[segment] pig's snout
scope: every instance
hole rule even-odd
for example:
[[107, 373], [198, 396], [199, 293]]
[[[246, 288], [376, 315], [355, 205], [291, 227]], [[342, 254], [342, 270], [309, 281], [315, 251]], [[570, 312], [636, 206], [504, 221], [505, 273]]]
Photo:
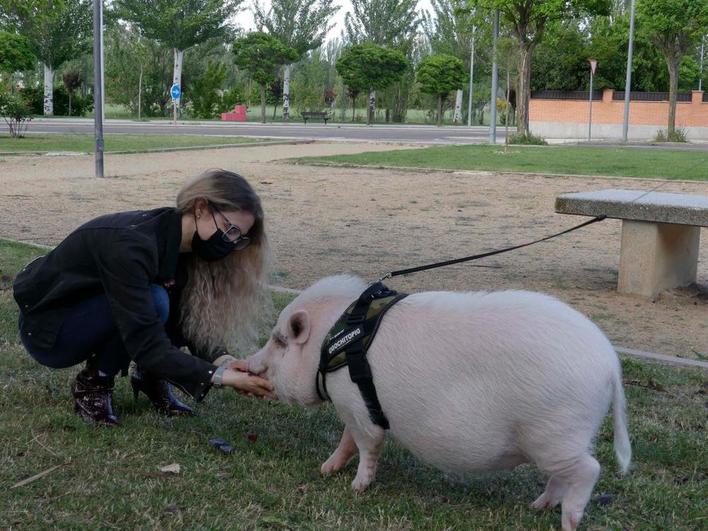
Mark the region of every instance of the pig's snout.
[[252, 374], [256, 375], [260, 375], [265, 372], [267, 368], [264, 363], [264, 357], [261, 351], [246, 359], [247, 365], [247, 371]]

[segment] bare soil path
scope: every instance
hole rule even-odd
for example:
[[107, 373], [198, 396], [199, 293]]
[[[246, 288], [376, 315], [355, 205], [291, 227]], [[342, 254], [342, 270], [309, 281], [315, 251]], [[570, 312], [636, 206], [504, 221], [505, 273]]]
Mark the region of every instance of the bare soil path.
[[[371, 280], [390, 270], [465, 255], [532, 240], [563, 229], [586, 219], [553, 214], [553, 202], [559, 193], [614, 187], [652, 189], [657, 182], [625, 179], [549, 177], [483, 172], [442, 172], [314, 167], [290, 164], [284, 158], [392, 149], [396, 146], [365, 143], [320, 143], [303, 145], [272, 146], [181, 152], [107, 156], [106, 169], [109, 179], [94, 179], [92, 156], [16, 156], [0, 159], [0, 237], [56, 245], [72, 228], [97, 215], [108, 212], [171, 205], [183, 180], [210, 167], [223, 167], [240, 172], [249, 179], [263, 199], [268, 229], [276, 260], [275, 284], [301, 289], [322, 276], [350, 271]], [[615, 290], [619, 257], [620, 221], [608, 220], [551, 241], [474, 263], [454, 266], [391, 280], [389, 284], [403, 291], [428, 289], [469, 290], [527, 289], [551, 293], [574, 306], [594, 320], [617, 345], [690, 358], [708, 358], [708, 231], [703, 229], [697, 287], [664, 293], [655, 301], [618, 294]], [[708, 194], [708, 183], [669, 182], [660, 191]]]

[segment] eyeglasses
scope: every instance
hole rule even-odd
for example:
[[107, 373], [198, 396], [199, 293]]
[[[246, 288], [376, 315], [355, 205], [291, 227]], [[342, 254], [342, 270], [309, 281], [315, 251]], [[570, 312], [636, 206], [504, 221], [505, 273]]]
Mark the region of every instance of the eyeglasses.
[[234, 250], [241, 250], [247, 247], [251, 242], [249, 236], [242, 235], [241, 230], [238, 226], [230, 222], [227, 217], [214, 206], [212, 204], [212, 216], [214, 219], [215, 225], [219, 228], [213, 213], [214, 211], [222, 217], [226, 225], [226, 229], [223, 233], [222, 237], [224, 241], [234, 244]]

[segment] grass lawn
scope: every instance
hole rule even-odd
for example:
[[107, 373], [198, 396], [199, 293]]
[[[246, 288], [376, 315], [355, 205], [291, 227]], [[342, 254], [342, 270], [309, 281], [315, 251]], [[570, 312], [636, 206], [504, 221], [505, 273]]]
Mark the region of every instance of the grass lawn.
[[[76, 369], [49, 370], [33, 362], [20, 346], [16, 330], [16, 312], [11, 293], [12, 277], [22, 265], [42, 252], [34, 248], [0, 241], [0, 441], [0, 511], [3, 527], [41, 529], [53, 528], [324, 529], [390, 530], [409, 529], [557, 529], [560, 524], [560, 509], [537, 513], [527, 505], [543, 491], [545, 479], [530, 465], [511, 472], [453, 481], [389, 441], [383, 453], [377, 482], [362, 496], [349, 490], [355, 466], [333, 477], [319, 477], [317, 469], [335, 447], [342, 428], [330, 406], [310, 411], [280, 404], [245, 399], [228, 390], [212, 390], [198, 409], [198, 418], [168, 419], [155, 414], [144, 396], [134, 403], [126, 380], [117, 381], [115, 405], [123, 423], [119, 429], [98, 429], [85, 425], [72, 411], [68, 388]], [[609, 418], [599, 435], [597, 455], [604, 469], [584, 517], [585, 529], [698, 529], [705, 526], [707, 469], [705, 411], [707, 387], [705, 373], [625, 360], [624, 367], [634, 453], [633, 471], [627, 478], [618, 477], [611, 447], [612, 437]], [[222, 437], [236, 449], [228, 456], [208, 446], [209, 438]], [[11, 485], [57, 465], [62, 465], [35, 481], [12, 490]], [[177, 462], [182, 468], [180, 475], [162, 475], [157, 467]], [[280, 297], [275, 303], [281, 308], [287, 301]]]
[[[105, 152], [128, 151], [140, 151], [150, 149], [177, 148], [201, 146], [249, 143], [261, 141], [255, 138], [232, 136], [178, 136], [106, 134], [105, 139]], [[83, 134], [62, 134], [40, 135], [30, 134], [26, 137], [17, 139], [4, 135], [0, 135], [0, 152], [53, 151], [93, 152], [95, 143], [93, 135]]]
[[708, 152], [654, 149], [553, 146], [524, 147], [520, 146], [510, 146], [507, 154], [503, 152], [503, 147], [483, 145], [467, 146], [447, 146], [323, 157], [313, 157], [297, 159], [303, 163], [321, 163], [428, 168], [456, 170], [487, 170], [589, 175], [644, 177], [690, 180], [708, 180]]

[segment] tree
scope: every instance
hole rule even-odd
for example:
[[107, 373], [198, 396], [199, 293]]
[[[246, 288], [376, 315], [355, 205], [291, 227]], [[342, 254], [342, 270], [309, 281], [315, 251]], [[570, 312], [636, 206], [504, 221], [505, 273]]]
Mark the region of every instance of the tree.
[[[445, 54], [457, 57], [463, 61], [466, 71], [470, 71], [471, 55], [474, 49], [474, 41], [478, 34], [477, 27], [480, 21], [476, 20], [475, 13], [467, 7], [467, 0], [432, 0], [432, 5], [435, 16], [431, 17], [429, 13], [424, 14], [423, 28], [434, 54]], [[462, 115], [462, 99], [464, 90], [460, 88], [456, 92], [455, 108], [453, 118], [455, 122], [461, 121]]]
[[62, 76], [62, 80], [69, 97], [68, 115], [71, 116], [72, 112], [72, 98], [75, 92], [81, 85], [83, 81], [81, 73], [75, 70], [66, 70]]
[[453, 90], [461, 89], [467, 79], [463, 62], [459, 58], [449, 55], [441, 54], [430, 56], [423, 60], [418, 67], [417, 72], [417, 79], [421, 86], [423, 92], [436, 95], [438, 99], [437, 110], [437, 125], [441, 127], [443, 119], [443, 101], [449, 94]]
[[0, 31], [0, 71], [10, 73], [32, 69], [35, 65], [36, 58], [31, 50], [27, 39], [22, 36], [4, 31]]
[[25, 37], [33, 54], [44, 64], [44, 115], [53, 116], [53, 89], [54, 71], [66, 61], [88, 51], [91, 40], [92, 8], [91, 0], [0, 0], [0, 14]]
[[22, 137], [27, 128], [29, 122], [32, 118], [31, 110], [23, 94], [17, 92], [13, 93], [9, 92], [2, 92], [0, 95], [0, 116], [2, 116], [8, 126], [11, 137], [16, 138]]
[[698, 43], [705, 33], [708, 26], [708, 2], [704, 0], [653, 0], [649, 2], [640, 2], [638, 11], [639, 15], [638, 19], [641, 30], [662, 53], [665, 58], [669, 74], [669, 107], [667, 136], [671, 139], [675, 135], [676, 106], [679, 76], [679, 67], [683, 58], [694, 45]]
[[119, 17], [138, 25], [143, 35], [173, 49], [174, 53], [173, 83], [182, 86], [182, 68], [185, 51], [196, 45], [215, 38], [227, 39], [230, 29], [226, 22], [235, 12], [242, 0], [116, 0], [116, 12]]
[[[272, 0], [270, 9], [267, 13], [258, 1], [254, 3], [254, 16], [257, 24], [261, 30], [265, 29], [287, 46], [295, 49], [301, 58], [309, 51], [321, 46], [327, 33], [332, 26], [328, 24], [332, 16], [340, 7], [332, 6], [333, 0]], [[284, 71], [282, 97], [283, 95], [283, 119], [289, 119], [291, 65], [287, 64]]]
[[608, 14], [612, 0], [468, 0], [470, 6], [483, 8], [491, 10], [498, 10], [514, 36], [518, 47], [519, 74], [517, 88], [517, 112], [518, 116], [517, 129], [520, 135], [529, 135], [529, 123], [528, 108], [530, 96], [531, 68], [531, 63], [534, 50], [542, 40], [548, 24], [554, 21], [582, 15]]
[[250, 72], [252, 78], [259, 84], [261, 99], [261, 122], [266, 123], [266, 87], [272, 83], [277, 77], [277, 69], [281, 66], [297, 59], [298, 53], [295, 49], [287, 46], [274, 36], [261, 32], [252, 32], [245, 37], [235, 40], [233, 49], [236, 59], [236, 64]]
[[[336, 66], [337, 71], [342, 77], [352, 94], [367, 89], [371, 95], [375, 90], [380, 90], [389, 86], [400, 78], [409, 66], [407, 59], [400, 51], [391, 49], [371, 43], [365, 43], [352, 46], [343, 52], [337, 61]], [[367, 124], [372, 124], [375, 105], [375, 100], [370, 96], [369, 103], [369, 111], [367, 115]]]
[[[350, 44], [359, 44], [368, 42], [400, 50], [412, 63], [416, 44], [417, 31], [421, 21], [420, 15], [417, 9], [417, 0], [352, 0], [352, 11], [345, 14], [345, 34]], [[412, 82], [412, 70], [407, 70], [408, 74], [401, 75], [396, 82], [392, 83], [394, 116], [402, 121], [407, 105], [409, 86]], [[371, 90], [368, 96], [369, 102], [368, 121], [372, 120], [376, 105], [376, 91]], [[410, 83], [400, 82], [405, 76]]]

